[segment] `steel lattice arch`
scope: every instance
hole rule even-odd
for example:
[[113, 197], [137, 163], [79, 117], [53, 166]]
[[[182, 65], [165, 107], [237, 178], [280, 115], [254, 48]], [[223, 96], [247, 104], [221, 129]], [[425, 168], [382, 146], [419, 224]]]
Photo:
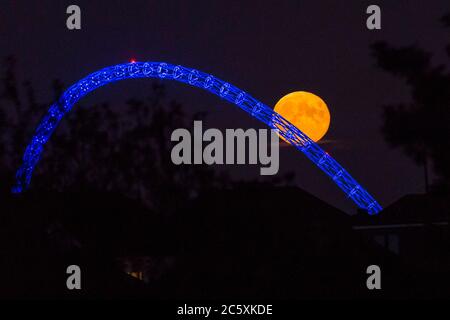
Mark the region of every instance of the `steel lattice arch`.
[[90, 92], [109, 83], [130, 78], [154, 78], [175, 80], [184, 83], [206, 90], [235, 105], [278, 132], [283, 137], [304, 154], [316, 165], [331, 178], [336, 185], [360, 208], [371, 214], [376, 214], [383, 209], [377, 202], [343, 167], [306, 135], [276, 112], [247, 93], [232, 85], [211, 75], [197, 70], [163, 62], [132, 62], [108, 67], [91, 74], [72, 85], [62, 95], [50, 108], [39, 124], [30, 142], [25, 151], [21, 165], [16, 174], [16, 183], [12, 190], [13, 193], [21, 193], [29, 187], [33, 172], [42, 154], [45, 145], [63, 117], [79, 100]]

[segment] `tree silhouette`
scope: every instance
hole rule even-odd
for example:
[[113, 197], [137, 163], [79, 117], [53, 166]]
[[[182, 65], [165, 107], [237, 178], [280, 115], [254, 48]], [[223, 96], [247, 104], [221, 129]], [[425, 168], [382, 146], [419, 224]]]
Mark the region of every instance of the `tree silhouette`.
[[[170, 135], [173, 129], [191, 126], [186, 123], [189, 119], [178, 102], [166, 99], [164, 86], [156, 81], [151, 84], [149, 97], [145, 100], [129, 99], [124, 105], [104, 103], [88, 107], [79, 104], [62, 122], [47, 145], [42, 161], [38, 165], [33, 182], [33, 189], [44, 191], [76, 191], [87, 190], [120, 193], [141, 200], [149, 207], [158, 211], [171, 212], [204, 189], [226, 186], [229, 180], [226, 175], [219, 174], [209, 166], [175, 166], [170, 159], [171, 144]], [[4, 75], [1, 80], [0, 103], [0, 153], [2, 188], [5, 193], [12, 186], [14, 172], [20, 163], [22, 154], [36, 127], [38, 122], [51, 103], [37, 103], [31, 81], [25, 81], [20, 85], [15, 75], [15, 59], [11, 56], [4, 60]], [[56, 99], [60, 95], [64, 86], [59, 80], [53, 80], [52, 87]], [[195, 114], [191, 116], [197, 119], [203, 115]]]
[[[405, 80], [407, 84], [411, 89], [412, 102], [386, 106], [384, 110], [384, 123], [382, 130], [387, 141], [394, 147], [400, 147], [417, 163], [425, 167], [426, 179], [428, 179], [427, 169], [429, 160], [438, 178], [433, 185], [433, 190], [438, 190], [448, 192], [450, 188], [450, 133], [450, 74], [443, 65], [433, 66], [431, 62], [431, 54], [420, 48], [413, 46], [395, 48], [384, 42], [376, 42], [372, 47], [372, 51], [379, 67], [392, 74]], [[442, 18], [445, 27], [450, 27], [450, 13]], [[447, 53], [450, 57], [450, 43], [447, 47]]]

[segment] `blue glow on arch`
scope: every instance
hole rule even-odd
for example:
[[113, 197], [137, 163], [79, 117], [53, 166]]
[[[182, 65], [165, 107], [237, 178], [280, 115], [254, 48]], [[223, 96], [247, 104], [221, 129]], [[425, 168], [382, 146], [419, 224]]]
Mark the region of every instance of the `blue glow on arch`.
[[37, 128], [33, 137], [24, 154], [22, 164], [16, 174], [16, 183], [12, 190], [13, 193], [21, 193], [29, 187], [33, 172], [41, 156], [45, 144], [49, 139], [63, 117], [67, 113], [72, 109], [73, 105], [90, 92], [109, 83], [130, 78], [155, 78], [175, 80], [206, 90], [236, 105], [271, 128], [278, 130], [279, 134], [304, 154], [334, 181], [336, 185], [344, 191], [347, 196], [357, 204], [359, 208], [366, 210], [370, 214], [375, 214], [383, 209], [370, 194], [337, 162], [308, 137], [296, 127], [272, 109], [238, 88], [209, 74], [204, 73], [197, 70], [162, 62], [134, 62], [112, 66], [93, 73], [77, 82], [64, 92], [57, 102], [51, 106]]

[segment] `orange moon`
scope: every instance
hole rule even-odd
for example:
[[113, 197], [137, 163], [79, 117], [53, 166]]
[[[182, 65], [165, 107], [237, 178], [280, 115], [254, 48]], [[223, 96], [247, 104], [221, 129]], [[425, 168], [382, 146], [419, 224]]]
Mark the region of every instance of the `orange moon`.
[[325, 102], [315, 94], [303, 91], [296, 91], [283, 96], [275, 105], [274, 110], [299, 129], [315, 142], [319, 141], [328, 131], [330, 123], [330, 112]]

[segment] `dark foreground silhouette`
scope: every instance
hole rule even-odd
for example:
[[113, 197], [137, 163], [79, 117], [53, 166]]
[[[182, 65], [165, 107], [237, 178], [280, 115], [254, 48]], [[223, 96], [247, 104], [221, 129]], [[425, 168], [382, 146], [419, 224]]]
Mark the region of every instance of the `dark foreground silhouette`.
[[[0, 222], [1, 252], [0, 274], [1, 278], [0, 295], [4, 298], [132, 298], [167, 299], [205, 298], [209, 299], [232, 298], [280, 298], [284, 299], [337, 298], [375, 298], [448, 297], [448, 260], [441, 250], [427, 251], [427, 259], [434, 259], [435, 263], [427, 263], [411, 249], [407, 258], [378, 242], [373, 233], [366, 232], [360, 227], [385, 223], [381, 215], [376, 218], [361, 216], [351, 217], [297, 188], [289, 187], [272, 187], [254, 184], [241, 186], [233, 190], [204, 193], [180, 212], [170, 215], [148, 211], [135, 202], [116, 194], [102, 194], [90, 192], [66, 194], [47, 194], [29, 193], [24, 196], [5, 199]], [[80, 265], [82, 272], [82, 290], [68, 290], [66, 286], [66, 267], [72, 264]], [[382, 272], [382, 290], [368, 290], [366, 286], [366, 268], [373, 264], [380, 265]], [[448, 236], [448, 229], [440, 229], [440, 236], [435, 235], [433, 242]], [[432, 243], [424, 243], [424, 248], [435, 248]], [[406, 247], [407, 236], [399, 248]], [[425, 236], [422, 241], [432, 241]]]

